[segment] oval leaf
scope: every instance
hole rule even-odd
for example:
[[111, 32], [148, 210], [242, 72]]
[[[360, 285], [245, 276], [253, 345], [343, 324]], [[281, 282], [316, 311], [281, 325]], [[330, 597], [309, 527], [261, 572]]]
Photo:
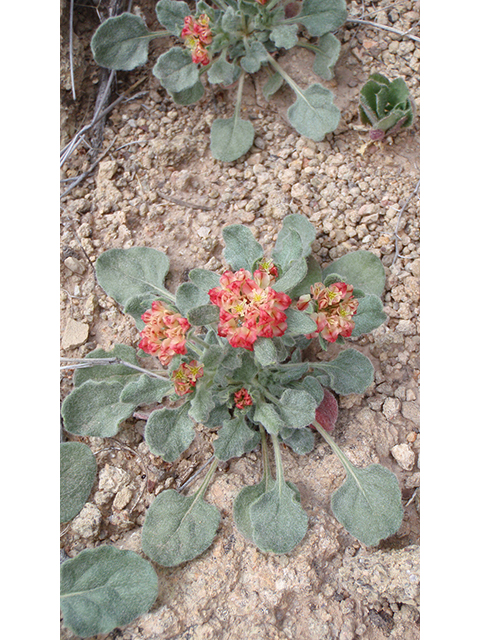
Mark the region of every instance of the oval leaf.
[[220, 514], [214, 506], [207, 503], [197, 494], [190, 497], [186, 497], [170, 489], [159, 494], [148, 509], [142, 532], [142, 549], [152, 560], [163, 566], [174, 566], [192, 559], [199, 555], [209, 547], [216, 533], [220, 520]]
[[304, 0], [299, 14], [289, 21], [296, 22], [304, 25], [312, 36], [321, 36], [328, 32], [336, 30], [344, 23], [347, 18], [346, 0]]
[[356, 468], [349, 464], [347, 468], [347, 476], [344, 483], [333, 495], [331, 501], [332, 511], [339, 522], [356, 538], [368, 546], [377, 545], [381, 540], [390, 536], [397, 532], [402, 522], [403, 516], [403, 510], [401, 500], [401, 493], [397, 478], [393, 473], [381, 465], [373, 464], [363, 469]]
[[135, 404], [121, 402], [120, 397], [124, 386], [119, 382], [96, 381], [90, 380], [71, 391], [63, 403], [61, 412], [66, 430], [77, 435], [99, 437], [111, 437], [117, 434], [120, 424], [131, 416], [136, 407]]
[[169, 260], [163, 252], [147, 247], [133, 247], [128, 249], [111, 249], [100, 255], [96, 262], [95, 267], [98, 282], [105, 292], [123, 306], [127, 303], [129, 299], [142, 293], [165, 292], [164, 281], [169, 269]]
[[222, 233], [225, 244], [224, 255], [225, 259], [234, 271], [245, 269], [252, 273], [255, 262], [263, 257], [263, 248], [255, 239], [250, 229], [241, 225], [230, 225], [224, 228]]
[[108, 633], [116, 627], [126, 625], [150, 609], [158, 595], [158, 580], [155, 570], [148, 562], [132, 551], [120, 550], [110, 546], [101, 546], [96, 548], [83, 550], [74, 558], [65, 561], [60, 567], [61, 589], [61, 607], [65, 625], [80, 637], [84, 638]]
[[210, 147], [213, 157], [224, 162], [231, 162], [239, 158], [246, 153], [252, 146], [254, 138], [254, 128], [251, 122], [235, 116], [227, 119], [218, 119], [213, 122], [211, 129], [211, 140]]
[[184, 26], [184, 18], [192, 13], [186, 3], [180, 0], [159, 0], [155, 7], [158, 20], [168, 31], [178, 37], [179, 37]]
[[372, 364], [368, 358], [354, 349], [346, 349], [339, 354], [335, 359], [329, 362], [315, 363], [315, 368], [326, 373], [329, 379], [323, 383], [341, 395], [347, 395], [353, 393], [359, 394], [364, 392], [373, 381], [374, 369]]
[[160, 80], [162, 85], [168, 92], [175, 93], [182, 92], [195, 86], [199, 80], [199, 72], [196, 64], [193, 63], [189, 51], [180, 47], [173, 47], [159, 57], [151, 72]]
[[253, 542], [253, 528], [250, 516], [250, 508], [253, 503], [265, 493], [266, 484], [266, 480], [264, 477], [259, 484], [245, 487], [238, 494], [234, 501], [233, 508], [233, 515], [236, 526], [242, 535], [247, 539]]
[[370, 332], [378, 327], [387, 320], [387, 316], [383, 310], [383, 305], [379, 297], [373, 294], [369, 294], [359, 299], [358, 311], [353, 317], [355, 325], [351, 335], [354, 337]]
[[89, 496], [95, 480], [97, 467], [95, 457], [87, 445], [80, 442], [66, 442], [60, 444], [60, 522], [68, 522], [80, 512]]
[[148, 59], [148, 46], [151, 39], [156, 36], [151, 34], [141, 18], [130, 13], [123, 13], [122, 15], [106, 19], [98, 28], [91, 41], [91, 47], [94, 59], [101, 66], [109, 69], [129, 71], [146, 63]]
[[265, 493], [252, 504], [249, 511], [253, 532], [253, 540], [262, 552], [271, 552], [279, 554], [288, 553], [302, 540], [306, 533], [308, 525], [308, 517], [301, 506], [298, 489], [291, 483], [280, 482], [276, 481], [273, 489]]
[[380, 297], [384, 291], [386, 277], [383, 265], [380, 259], [369, 251], [364, 250], [360, 250], [345, 255], [332, 262], [323, 271], [324, 278], [331, 273], [335, 273], [341, 275], [346, 283], [353, 285], [354, 288], [362, 290], [366, 294], [373, 294]]
[[155, 455], [161, 456], [166, 462], [173, 462], [186, 450], [194, 439], [195, 433], [193, 426], [193, 422], [187, 415], [187, 405], [178, 409], [167, 409], [165, 408], [151, 412], [145, 427], [145, 440], [151, 452]]
[[313, 65], [313, 71], [322, 78], [326, 80], [332, 80], [334, 75], [333, 69], [339, 57], [341, 46], [340, 41], [331, 33], [325, 33], [319, 40], [316, 46], [311, 48], [316, 53]]
[[333, 103], [333, 95], [330, 91], [319, 84], [312, 84], [304, 91], [298, 91], [296, 102], [287, 110], [287, 116], [290, 122], [300, 134], [315, 141], [321, 141], [327, 133], [334, 131], [338, 126], [340, 119], [340, 111]]
[[219, 432], [217, 440], [214, 443], [215, 456], [222, 461], [226, 461], [231, 458], [238, 457], [253, 450], [260, 441], [260, 434], [247, 426], [244, 416], [237, 416], [231, 420], [225, 421]]

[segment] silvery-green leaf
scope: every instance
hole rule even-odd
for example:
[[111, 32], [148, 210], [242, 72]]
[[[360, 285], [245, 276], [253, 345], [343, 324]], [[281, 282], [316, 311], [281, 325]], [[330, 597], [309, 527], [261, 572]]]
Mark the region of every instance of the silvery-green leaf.
[[137, 405], [130, 403], [124, 403], [119, 399], [124, 386], [121, 382], [112, 382], [88, 380], [80, 386], [75, 388], [66, 398], [63, 403], [61, 412], [64, 422], [64, 427], [68, 432], [83, 436], [104, 437], [111, 437], [117, 434], [120, 424], [132, 415]]
[[111, 545], [104, 545], [91, 549], [85, 549], [73, 558], [63, 562], [60, 568], [60, 588], [61, 606], [64, 624], [78, 636], [85, 638], [110, 633], [114, 628], [126, 625], [150, 609], [158, 595], [158, 578], [151, 564], [133, 551], [118, 549]]
[[180, 47], [173, 47], [166, 52], [160, 55], [152, 71], [166, 90], [171, 93], [177, 93], [194, 87], [199, 80], [199, 72], [196, 64], [193, 63], [189, 51]]
[[65, 442], [60, 444], [60, 522], [68, 522], [80, 512], [88, 498], [93, 486], [95, 480], [97, 467], [95, 457], [90, 449], [86, 444], [79, 442]]
[[158, 20], [168, 31], [178, 37], [179, 37], [184, 26], [184, 18], [192, 13], [187, 3], [180, 0], [159, 0], [156, 5], [155, 8]]
[[267, 101], [280, 89], [284, 81], [281, 75], [277, 72], [270, 76], [263, 87], [262, 91], [264, 96]]
[[321, 141], [327, 133], [334, 131], [338, 126], [340, 119], [340, 111], [333, 103], [333, 95], [330, 91], [319, 84], [312, 84], [305, 90], [297, 91], [297, 97], [295, 103], [288, 108], [287, 115], [288, 119], [298, 132], [302, 135], [315, 141]]
[[205, 92], [205, 89], [200, 79], [194, 85], [183, 90], [175, 92], [169, 92], [171, 96], [175, 103], [183, 106], [187, 106], [195, 103], [202, 98]]
[[323, 381], [321, 376], [317, 376], [324, 385], [329, 387], [342, 396], [354, 393], [358, 394], [363, 393], [373, 381], [374, 370], [371, 362], [365, 355], [354, 349], [346, 349], [339, 354], [334, 360], [327, 362], [315, 363], [315, 370], [326, 373], [328, 380]]
[[352, 332], [353, 337], [367, 333], [377, 328], [387, 320], [387, 316], [383, 310], [383, 305], [379, 297], [373, 294], [369, 294], [359, 299], [359, 305], [356, 313], [353, 317], [355, 326]]
[[[104, 365], [94, 365], [76, 369], [74, 375], [74, 386], [78, 387], [88, 380], [93, 380], [97, 381], [104, 380], [120, 382], [124, 385], [134, 379], [139, 377], [139, 372], [123, 364], [108, 364]], [[129, 346], [121, 344], [116, 344], [110, 352], [100, 349], [96, 349], [85, 356], [87, 360], [93, 359], [116, 358], [134, 365], [138, 366], [135, 349]]]
[[315, 418], [315, 413], [317, 406], [315, 399], [305, 390], [287, 389], [281, 396], [279, 405], [280, 413], [285, 422], [286, 426], [292, 428], [301, 428], [312, 424]]
[[331, 273], [336, 273], [342, 276], [344, 282], [353, 285], [354, 288], [362, 290], [366, 294], [373, 294], [380, 297], [383, 292], [385, 284], [385, 273], [383, 265], [380, 259], [371, 252], [364, 250], [358, 250], [343, 256], [335, 260], [326, 267], [323, 271], [323, 277], [325, 278]]
[[304, 25], [312, 36], [321, 36], [328, 32], [336, 30], [344, 23], [347, 18], [346, 0], [304, 0], [299, 14], [290, 20]]
[[218, 119], [213, 122], [211, 129], [211, 139], [210, 148], [213, 157], [224, 162], [231, 162], [238, 159], [250, 149], [253, 143], [254, 137], [254, 129], [252, 123], [248, 120], [243, 120], [237, 115], [227, 119]]
[[166, 462], [173, 462], [189, 447], [194, 438], [195, 434], [193, 426], [193, 422], [189, 417], [187, 411], [189, 405], [185, 405], [176, 409], [163, 408], [152, 412], [149, 417], [145, 427], [145, 440], [151, 452], [155, 455], [161, 456]]
[[101, 66], [109, 69], [129, 71], [146, 63], [148, 59], [148, 48], [150, 40], [156, 36], [149, 31], [142, 18], [127, 12], [120, 15], [108, 18], [99, 26], [91, 41], [91, 47], [94, 59]]
[[154, 561], [163, 566], [175, 566], [192, 559], [199, 555], [209, 547], [215, 536], [220, 520], [220, 514], [216, 508], [203, 500], [200, 494], [186, 497], [170, 489], [159, 494], [148, 509], [142, 532], [142, 548], [146, 555]]
[[231, 267], [234, 272], [244, 268], [252, 273], [255, 262], [259, 260], [263, 257], [263, 248], [255, 239], [250, 229], [242, 225], [235, 224], [223, 228], [223, 236], [225, 244], [224, 255], [226, 261]]
[[232, 419], [224, 422], [214, 443], [215, 456], [222, 461], [226, 461], [234, 457], [239, 457], [251, 451], [257, 446], [260, 441], [260, 434], [256, 431], [254, 431], [248, 427], [244, 416], [237, 416]]
[[327, 33], [321, 37], [313, 50], [316, 53], [313, 65], [313, 71], [322, 78], [326, 80], [330, 80], [333, 78], [334, 74], [333, 70], [340, 54], [341, 44], [339, 40], [331, 33]]
[[290, 49], [296, 45], [298, 41], [297, 33], [298, 29], [298, 25], [296, 24], [288, 25], [284, 24], [273, 27], [270, 33], [270, 40], [272, 40], [277, 48]]
[[170, 379], [163, 380], [155, 378], [146, 374], [142, 374], [137, 378], [128, 383], [124, 388], [120, 397], [121, 401], [134, 404], [138, 406], [145, 404], [161, 403], [168, 393], [173, 390], [173, 385]]

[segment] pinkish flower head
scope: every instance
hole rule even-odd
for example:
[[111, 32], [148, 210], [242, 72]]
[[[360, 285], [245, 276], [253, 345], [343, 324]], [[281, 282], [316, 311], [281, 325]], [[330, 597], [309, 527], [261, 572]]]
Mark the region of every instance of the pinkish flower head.
[[184, 20], [184, 26], [181, 32], [181, 37], [185, 38], [185, 45], [191, 50], [192, 56], [192, 61], [196, 64], [208, 65], [210, 62], [210, 57], [205, 45], [211, 44], [213, 36], [209, 24], [209, 17], [205, 14], [201, 14], [197, 19], [192, 16], [186, 16]]
[[250, 271], [242, 269], [236, 272], [227, 271], [220, 277], [220, 286], [210, 290], [209, 294], [211, 302], [220, 308], [218, 331], [219, 335], [227, 338], [232, 347], [242, 347], [253, 351], [253, 344], [258, 337], [273, 337], [283, 335], [287, 328], [286, 316], [283, 312], [291, 303], [290, 297], [284, 293], [274, 291], [269, 285], [272, 277], [260, 270], [256, 271], [253, 280]]
[[146, 325], [140, 334], [142, 338], [138, 346], [147, 353], [158, 356], [162, 365], [168, 366], [175, 354], [182, 355], [186, 353], [186, 334], [190, 327], [188, 320], [184, 318], [179, 314], [171, 311], [166, 308], [161, 301], [156, 300], [152, 302], [152, 307], [141, 316]]
[[247, 406], [251, 406], [253, 402], [252, 398], [246, 389], [244, 387], [238, 391], [234, 393], [235, 406], [239, 409], [244, 410]]
[[353, 297], [353, 286], [342, 282], [338, 282], [326, 287], [321, 283], [315, 283], [311, 288], [311, 295], [302, 295], [297, 302], [297, 309], [304, 311], [311, 301], [314, 309], [309, 315], [317, 323], [317, 331], [305, 337], [312, 338], [320, 334], [325, 340], [332, 343], [336, 341], [338, 336], [349, 337], [355, 325], [352, 316], [356, 314], [358, 306], [358, 300]]
[[175, 393], [180, 396], [182, 396], [193, 391], [198, 379], [204, 375], [203, 366], [195, 360], [192, 360], [189, 364], [185, 363], [182, 363], [179, 368], [173, 371], [171, 378], [174, 383]]

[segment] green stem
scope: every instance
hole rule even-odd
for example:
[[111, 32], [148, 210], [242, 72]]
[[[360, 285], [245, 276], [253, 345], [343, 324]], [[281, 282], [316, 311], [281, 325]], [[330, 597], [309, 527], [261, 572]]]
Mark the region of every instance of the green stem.
[[276, 482], [278, 485], [280, 491], [285, 482], [284, 477], [282, 460], [281, 459], [280, 445], [279, 443], [278, 436], [271, 434], [272, 441], [274, 449], [275, 456], [276, 474]]
[[292, 89], [296, 94], [297, 96], [302, 97], [303, 93], [301, 89], [294, 81], [284, 70], [270, 54], [266, 54], [268, 55], [268, 59], [273, 68], [277, 71]]
[[218, 465], [218, 460], [216, 457], [213, 461], [211, 466], [200, 487], [195, 494], [195, 503], [198, 498], [202, 498], [206, 492], [209, 483]]
[[239, 117], [243, 90], [244, 80], [245, 80], [246, 72], [242, 69], [241, 75], [240, 75], [238, 87], [237, 92], [237, 97], [234, 115], [235, 120]]
[[222, 0], [215, 0], [215, 4], [220, 7], [224, 10], [226, 11], [229, 7], [229, 5]]
[[262, 454], [263, 476], [265, 480], [265, 491], [268, 491], [272, 483], [272, 477], [269, 464], [268, 457], [268, 448], [266, 434], [264, 427], [261, 425], [259, 425], [260, 429], [261, 440]]

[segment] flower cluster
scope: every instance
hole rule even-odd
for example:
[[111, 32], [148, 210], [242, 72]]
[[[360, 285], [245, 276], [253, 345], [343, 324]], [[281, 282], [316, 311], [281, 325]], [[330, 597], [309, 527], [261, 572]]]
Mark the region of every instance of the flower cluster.
[[163, 366], [168, 366], [175, 354], [185, 355], [186, 351], [186, 332], [191, 328], [189, 322], [179, 314], [171, 311], [166, 308], [161, 301], [156, 300], [152, 302], [152, 307], [144, 313], [141, 317], [146, 324], [145, 328], [141, 331], [141, 339], [139, 346], [142, 350], [149, 354], [158, 356], [159, 359]]
[[184, 26], [180, 35], [185, 39], [185, 43], [192, 53], [192, 60], [195, 64], [199, 63], [205, 66], [210, 63], [210, 57], [206, 48], [212, 41], [212, 33], [209, 24], [209, 19], [206, 14], [202, 14], [196, 19], [192, 16], [187, 16], [184, 20]]
[[252, 398], [246, 389], [243, 388], [238, 391], [234, 393], [234, 397], [235, 405], [238, 409], [244, 409], [248, 406], [252, 406], [253, 402]]
[[209, 294], [211, 302], [220, 308], [218, 331], [219, 335], [227, 338], [232, 347], [242, 347], [251, 351], [257, 338], [262, 337], [270, 338], [283, 335], [287, 328], [286, 316], [283, 312], [292, 302], [290, 297], [284, 293], [274, 291], [269, 285], [274, 282], [276, 276], [263, 269], [257, 269], [253, 275], [253, 280], [250, 272], [241, 268], [238, 272], [226, 271], [220, 278], [220, 286], [210, 290]]
[[182, 363], [179, 368], [172, 372], [172, 380], [174, 384], [175, 392], [177, 395], [182, 396], [192, 392], [198, 379], [204, 375], [203, 366], [195, 360], [191, 360], [189, 364], [185, 363]]
[[313, 301], [313, 312], [309, 315], [317, 323], [317, 331], [305, 337], [312, 338], [319, 334], [327, 341], [331, 343], [335, 342], [339, 336], [350, 337], [355, 324], [351, 317], [357, 312], [358, 300], [353, 297], [353, 286], [342, 282], [338, 282], [326, 287], [321, 283], [312, 284], [311, 293], [300, 297], [296, 305], [299, 310], [305, 310]]

